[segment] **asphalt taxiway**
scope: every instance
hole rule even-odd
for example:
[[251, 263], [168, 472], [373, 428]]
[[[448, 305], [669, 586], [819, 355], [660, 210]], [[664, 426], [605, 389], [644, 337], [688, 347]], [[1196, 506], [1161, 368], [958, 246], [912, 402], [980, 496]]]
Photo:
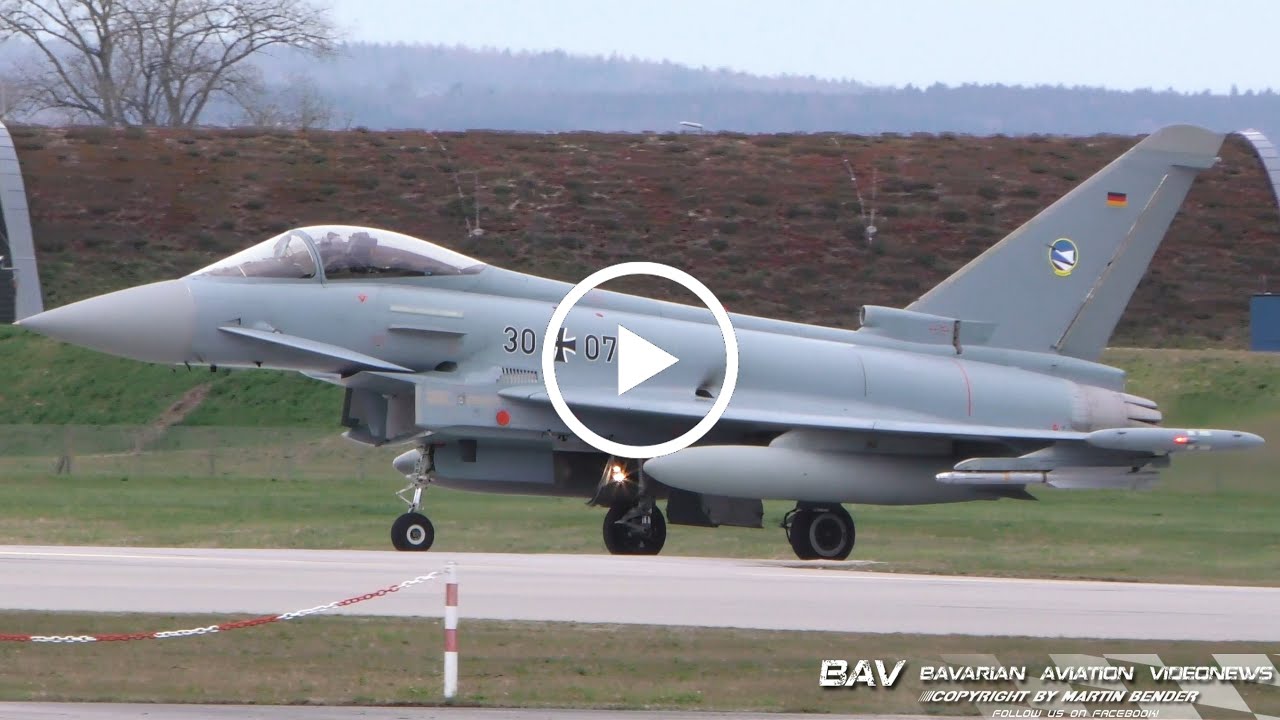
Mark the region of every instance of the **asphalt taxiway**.
[[[311, 607], [373, 590], [458, 563], [462, 618], [644, 624], [856, 632], [1196, 640], [1280, 641], [1280, 588], [1271, 588], [909, 575], [780, 561], [675, 557], [618, 557], [598, 555], [367, 552], [363, 551], [183, 549], [45, 546], [0, 546], [0, 608], [69, 611], [264, 614]], [[352, 614], [441, 616], [443, 582], [433, 582], [344, 609]]]

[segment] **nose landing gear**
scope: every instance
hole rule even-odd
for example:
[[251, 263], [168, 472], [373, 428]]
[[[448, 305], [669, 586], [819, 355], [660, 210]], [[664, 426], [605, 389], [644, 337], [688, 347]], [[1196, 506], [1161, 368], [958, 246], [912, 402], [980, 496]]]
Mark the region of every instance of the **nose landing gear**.
[[391, 532], [392, 543], [396, 550], [405, 551], [427, 551], [434, 542], [435, 533], [433, 525], [425, 515], [417, 512], [407, 512], [396, 518], [392, 525]]
[[[396, 494], [408, 505], [408, 511], [396, 518], [391, 527], [391, 540], [395, 549], [401, 551], [428, 551], [435, 540], [435, 530], [433, 525], [427, 516], [419, 512], [423, 493], [430, 485], [434, 478], [434, 447], [428, 446], [421, 449], [419, 457], [409, 478], [409, 484]], [[405, 496], [412, 491], [411, 499]]]

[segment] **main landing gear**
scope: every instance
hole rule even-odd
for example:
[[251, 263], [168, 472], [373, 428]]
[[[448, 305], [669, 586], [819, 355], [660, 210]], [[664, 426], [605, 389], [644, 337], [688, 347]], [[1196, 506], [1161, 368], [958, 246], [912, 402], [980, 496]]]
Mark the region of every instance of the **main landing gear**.
[[787, 513], [782, 524], [792, 548], [798, 558], [804, 560], [820, 559], [829, 560], [846, 560], [855, 545], [855, 525], [851, 516], [840, 504], [798, 503], [796, 507]]
[[607, 513], [603, 523], [603, 537], [606, 548], [613, 555], [657, 555], [664, 546], [667, 533], [666, 522], [664, 516], [651, 497], [642, 497], [636, 504], [614, 504]]
[[[391, 526], [391, 541], [397, 551], [428, 551], [434, 542], [435, 532], [432, 523], [424, 514], [420, 513], [422, 494], [429, 486], [434, 478], [434, 448], [428, 446], [421, 449], [420, 456], [416, 463], [408, 485], [396, 494], [408, 504], [408, 511], [397, 518]], [[411, 500], [405, 494], [412, 492]]]
[[651, 488], [638, 461], [611, 457], [603, 468], [601, 478], [589, 505], [605, 505], [609, 507], [602, 526], [603, 539], [608, 552], [615, 555], [657, 555], [664, 546], [667, 533], [665, 517], [656, 505]]

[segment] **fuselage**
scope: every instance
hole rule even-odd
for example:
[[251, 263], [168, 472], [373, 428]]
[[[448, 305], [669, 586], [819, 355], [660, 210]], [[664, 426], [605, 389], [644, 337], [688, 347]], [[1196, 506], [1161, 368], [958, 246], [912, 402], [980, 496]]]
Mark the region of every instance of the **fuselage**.
[[[708, 409], [721, 391], [727, 359], [719, 329], [707, 309], [595, 289], [573, 308], [557, 333], [546, 335], [551, 315], [571, 285], [479, 264], [449, 251], [394, 233], [337, 226], [290, 231], [187, 277], [112, 293], [53, 310], [30, 319], [33, 330], [106, 352], [152, 362], [297, 371], [347, 388], [342, 419], [350, 438], [375, 445], [429, 439], [441, 483], [488, 491], [591, 495], [601, 459], [583, 464], [579, 455], [599, 454], [577, 440], [545, 401], [540, 352], [549, 337], [556, 345], [556, 378], [570, 405], [584, 405], [576, 414], [598, 434], [626, 444], [653, 444], [672, 439], [696, 422], [685, 415], [644, 411], [662, 403]], [[900, 422], [945, 422], [1051, 431], [1085, 431], [1149, 421], [1153, 411], [1122, 392], [1122, 374], [1104, 366], [1045, 353], [909, 342], [881, 333], [830, 328], [737, 314], [731, 316], [739, 348], [740, 374], [729, 408], [765, 414], [782, 406], [825, 417], [853, 417]], [[837, 447], [791, 431], [786, 423], [738, 421], [732, 412], [700, 441], [708, 445], [780, 447], [758, 463], [818, 452], [823, 480], [806, 490], [802, 478], [787, 484], [763, 475], [754, 486], [726, 478], [709, 493], [731, 495], [748, 486], [744, 496], [870, 502], [939, 502], [991, 497], [983, 489], [939, 484], [932, 477], [978, 451], [971, 443], [842, 435]], [[620, 397], [617, 391], [618, 335], [622, 326], [677, 355], [679, 362]], [[982, 455], [1013, 455], [1035, 450], [1038, 444], [1011, 442], [980, 447]], [[600, 396], [623, 401], [605, 409], [590, 406]], [[853, 480], [830, 467], [852, 468]]]
[[[421, 285], [349, 281], [326, 282], [194, 277], [182, 280], [192, 297], [196, 315], [190, 350], [169, 362], [305, 370], [272, 347], [219, 330], [229, 324], [284, 334], [348, 349], [426, 374], [448, 367], [448, 382], [474, 374], [477, 392], [495, 384], [485, 372], [540, 374], [540, 351], [555, 303], [543, 280], [507, 272], [499, 295], [480, 283], [481, 275], [437, 279]], [[930, 419], [1048, 430], [1088, 430], [1125, 424], [1125, 395], [1044, 373], [961, 357], [866, 344], [852, 331], [733, 315], [742, 364], [734, 404], [778, 403], [876, 413], [886, 419]], [[679, 392], [714, 397], [723, 378], [725, 359], [721, 337], [707, 310], [607, 292], [594, 292], [571, 311], [558, 340], [565, 346], [555, 367], [564, 392], [615, 392], [617, 335], [620, 324], [677, 352], [681, 361], [633, 392]], [[659, 426], [641, 429], [629, 422], [631, 441], [661, 436], [669, 431]], [[519, 294], [521, 277], [534, 292]]]

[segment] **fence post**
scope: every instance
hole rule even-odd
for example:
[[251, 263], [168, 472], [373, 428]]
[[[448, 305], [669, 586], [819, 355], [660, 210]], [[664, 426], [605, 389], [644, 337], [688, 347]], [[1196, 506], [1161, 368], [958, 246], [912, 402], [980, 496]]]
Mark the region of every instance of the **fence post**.
[[[207, 450], [207, 477], [212, 478], [216, 477], [217, 455], [217, 443], [215, 434], [214, 441], [209, 443]], [[207, 434], [203, 439], [208, 443], [210, 438]]]
[[55, 470], [56, 475], [72, 475], [72, 458], [74, 454], [73, 430], [73, 426], [68, 425], [64, 427], [63, 440], [63, 451], [59, 456]]
[[458, 620], [458, 590], [456, 564], [450, 560], [446, 565], [445, 575], [446, 579], [444, 630], [445, 649], [444, 656], [444, 697], [447, 702], [452, 701], [457, 691], [458, 653], [457, 624]]

